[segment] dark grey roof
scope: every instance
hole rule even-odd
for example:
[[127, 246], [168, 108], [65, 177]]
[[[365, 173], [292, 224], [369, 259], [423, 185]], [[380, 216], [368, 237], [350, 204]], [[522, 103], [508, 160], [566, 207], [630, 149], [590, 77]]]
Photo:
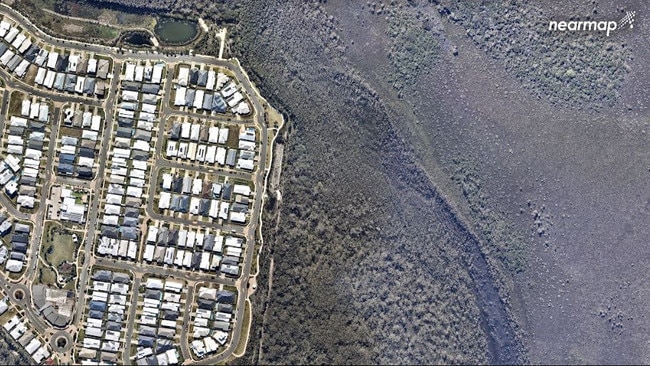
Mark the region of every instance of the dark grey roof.
[[180, 138], [181, 128], [181, 124], [179, 123], [174, 123], [171, 128], [170, 135], [170, 137], [169, 138], [173, 140], [177, 140]]
[[128, 118], [124, 117], [118, 117], [118, 126], [122, 128], [129, 128], [133, 127], [133, 123], [134, 123], [133, 119]]
[[61, 155], [60, 153], [59, 160], [60, 162], [65, 164], [69, 164], [73, 163], [75, 159], [75, 155], [73, 154], [62, 153]]
[[238, 257], [230, 256], [224, 256], [222, 260], [222, 264], [233, 265], [238, 265], [239, 261], [239, 259]]
[[233, 193], [234, 186], [227, 182], [222, 186], [222, 195], [223, 199], [227, 201], [231, 199], [232, 191]]
[[200, 267], [200, 263], [202, 255], [202, 253], [200, 252], [194, 252], [192, 255], [191, 265], [190, 267], [194, 269], [198, 269]]
[[177, 320], [180, 314], [178, 313], [180, 312], [169, 310], [164, 310], [163, 313], [163, 319], [166, 320]]
[[93, 78], [86, 77], [86, 78], [84, 82], [83, 92], [86, 94], [91, 94], [94, 92], [96, 80]]
[[233, 166], [235, 165], [236, 153], [237, 153], [236, 149], [228, 149], [226, 159], [226, 164], [232, 167]]
[[25, 128], [18, 126], [11, 126], [9, 129], [9, 134], [12, 135], [21, 136], [24, 134]]
[[145, 161], [149, 159], [149, 155], [150, 156], [148, 152], [137, 150], [132, 150], [131, 153], [131, 158], [137, 160]]
[[85, 167], [77, 167], [77, 172], [79, 176], [79, 178], [86, 179], [92, 179], [93, 175], [93, 172], [91, 168]]
[[127, 227], [123, 226], [121, 227], [120, 228], [121, 238], [123, 239], [134, 240], [138, 240], [138, 229], [134, 227]]
[[171, 191], [175, 192], [176, 193], [180, 193], [182, 190], [183, 182], [183, 178], [179, 176], [175, 176], [172, 181]]
[[105, 236], [109, 238], [117, 239], [118, 237], [118, 229], [115, 227], [110, 226], [102, 225], [102, 231], [101, 229], [102, 236]]
[[140, 129], [136, 129], [135, 131], [134, 138], [136, 139], [143, 140], [148, 142], [151, 141], [152, 135], [153, 134], [149, 131], [142, 130]]
[[165, 338], [161, 339], [158, 339], [155, 352], [157, 354], [159, 354], [166, 351], [174, 348], [174, 344], [173, 340], [169, 339], [163, 339]]
[[187, 212], [189, 211], [190, 201], [190, 197], [188, 196], [181, 196], [179, 204], [180, 207], [179, 211], [183, 212]]
[[65, 70], [67, 68], [68, 64], [69, 56], [65, 55], [62, 55], [58, 57], [55, 68], [56, 68], [57, 71], [61, 72]]
[[127, 217], [135, 218], [139, 218], [140, 214], [140, 210], [138, 208], [130, 207], [126, 207], [124, 211], [124, 216]]
[[214, 234], [207, 234], [204, 236], [203, 245], [203, 249], [207, 251], [212, 250], [214, 245], [215, 239]]
[[73, 174], [74, 170], [74, 167], [70, 164], [60, 162], [57, 168], [58, 173], [60, 174], [64, 174], [68, 175]]
[[156, 299], [160, 300], [162, 297], [162, 292], [161, 290], [151, 289], [147, 289], [145, 292], [144, 297], [150, 299]]
[[45, 128], [45, 124], [41, 122], [32, 120], [29, 121], [29, 126], [31, 131], [44, 132]]
[[153, 327], [142, 325], [144, 326], [140, 326], [139, 330], [139, 334], [145, 336], [154, 336], [154, 338], [157, 334], [157, 329]]
[[139, 91], [140, 87], [141, 84], [137, 82], [130, 82], [126, 81], [122, 83], [122, 87], [124, 90], [131, 91]]
[[[90, 318], [101, 319], [104, 317], [104, 312], [97, 310], [90, 310], [89, 312], [89, 316]], [[121, 330], [121, 327], [120, 328]]]
[[40, 48], [34, 44], [32, 44], [25, 53], [25, 59], [26, 59], [31, 62], [33, 62], [36, 56], [40, 50]]
[[35, 186], [36, 184], [36, 178], [23, 175], [20, 180], [20, 184], [23, 185]]
[[169, 232], [169, 236], [168, 243], [170, 246], [174, 246], [178, 244], [179, 231], [177, 230], [170, 230]]
[[198, 308], [208, 310], [212, 310], [214, 306], [215, 302], [214, 300], [202, 299], [204, 298], [199, 298], [198, 301]]
[[248, 205], [238, 203], [234, 203], [232, 206], [231, 211], [237, 212], [241, 212], [245, 213], [248, 212]]
[[29, 235], [25, 233], [14, 233], [14, 234], [12, 237], [12, 242], [23, 243], [29, 243]]
[[206, 70], [199, 70], [197, 78], [197, 85], [204, 87], [206, 86], [207, 82], [208, 75], [208, 71]]
[[65, 81], [65, 90], [69, 92], [74, 92], [75, 86], [76, 86], [77, 76], [73, 74], [66, 74]]
[[91, 149], [82, 147], [80, 148], [79, 149], [79, 154], [80, 156], [94, 159], [95, 157], [95, 153], [94, 149]]
[[157, 242], [155, 242], [159, 245], [167, 245], [169, 238], [169, 232], [167, 228], [166, 227], [162, 227], [161, 229], [160, 227], [157, 237]]
[[211, 200], [207, 199], [201, 199], [199, 206], [199, 214], [203, 216], [205, 216], [209, 215], [210, 206], [211, 204]]
[[[189, 74], [189, 83], [193, 85], [196, 85], [198, 81], [199, 76], [198, 74], [199, 70], [195, 68], [191, 68]], [[206, 75], [206, 81], [207, 79], [207, 73]]]
[[89, 304], [90, 311], [91, 310], [102, 311], [103, 313], [106, 309], [106, 303], [102, 301], [91, 300]]
[[191, 107], [193, 104], [196, 92], [196, 90], [194, 89], [187, 89], [187, 90], [185, 98], [185, 105], [189, 107]]
[[216, 301], [220, 303], [233, 304], [234, 304], [235, 300], [235, 295], [233, 292], [225, 290], [219, 290], [221, 291], [217, 291], [216, 297]]
[[158, 84], [153, 84], [147, 83], [142, 86], [142, 89], [143, 93], [158, 94], [160, 90], [160, 85]]
[[227, 108], [226, 102], [225, 101], [221, 95], [215, 93], [213, 99], [212, 98], [212, 103], [211, 110], [217, 112], [222, 113], [226, 112]]
[[179, 211], [180, 209], [180, 202], [181, 196], [179, 195], [172, 195], [170, 203], [170, 210], [175, 211]]
[[[121, 331], [122, 329], [122, 324], [113, 321], [109, 321], [106, 326], [107, 330], [117, 331]], [[142, 332], [142, 328], [144, 327], [140, 327], [140, 332]]]
[[124, 217], [122, 225], [125, 226], [132, 227], [136, 227], [139, 225], [139, 221], [138, 218], [128, 217]]
[[24, 261], [25, 259], [25, 254], [17, 251], [12, 251], [10, 254], [10, 259], [16, 260], [19, 261]]
[[105, 270], [96, 270], [93, 274], [92, 279], [94, 280], [106, 282], [111, 282], [113, 277], [113, 273], [111, 271]]
[[129, 284], [131, 281], [130, 277], [127, 274], [119, 272], [115, 272], [113, 276], [113, 281], [117, 283]]
[[154, 345], [155, 338], [154, 337], [139, 335], [138, 338], [138, 346], [145, 347], [153, 347]]
[[130, 128], [125, 127], [121, 127], [118, 126], [117, 130], [116, 128], [116, 136], [119, 137], [131, 138], [132, 134], [132, 129]]
[[15, 251], [25, 254], [26, 254], [27, 248], [28, 247], [27, 243], [19, 242], [12, 242], [12, 250]]

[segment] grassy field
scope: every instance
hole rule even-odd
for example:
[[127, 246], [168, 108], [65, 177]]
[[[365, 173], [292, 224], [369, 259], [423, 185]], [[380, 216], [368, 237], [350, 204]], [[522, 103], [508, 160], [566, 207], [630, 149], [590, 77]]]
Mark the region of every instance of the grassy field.
[[72, 263], [74, 260], [74, 256], [79, 247], [78, 243], [73, 243], [72, 232], [63, 231], [62, 226], [51, 222], [46, 223], [45, 239], [42, 248], [42, 255], [46, 262], [55, 268], [59, 268], [60, 265], [65, 262]]
[[25, 99], [25, 94], [21, 92], [17, 91], [13, 91], [10, 95], [10, 99], [9, 103], [8, 114], [9, 117], [14, 116], [19, 116], [21, 111], [22, 103], [23, 99]]
[[38, 276], [37, 277], [38, 283], [51, 286], [56, 286], [57, 284], [57, 276], [55, 272], [51, 269], [47, 267], [45, 267], [41, 265], [39, 268]]

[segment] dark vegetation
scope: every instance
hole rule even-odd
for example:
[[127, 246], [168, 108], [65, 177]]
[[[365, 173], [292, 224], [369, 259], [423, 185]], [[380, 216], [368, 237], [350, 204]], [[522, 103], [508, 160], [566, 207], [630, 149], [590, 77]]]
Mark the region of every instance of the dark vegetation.
[[85, 3], [107, 7], [112, 9], [140, 13], [146, 13], [169, 16], [184, 18], [193, 18], [202, 17], [207, 20], [215, 21], [217, 24], [236, 23], [240, 14], [240, 1], [232, 0], [202, 0], [188, 1], [166, 0], [57, 0], [58, 2]]
[[[491, 253], [504, 264], [506, 269], [512, 272], [521, 272], [527, 267], [527, 248], [523, 237], [517, 235], [517, 230], [505, 220], [502, 214], [490, 209], [489, 198], [482, 188], [482, 182], [477, 170], [477, 163], [468, 159], [457, 158], [454, 162], [457, 166], [451, 178], [461, 189], [463, 195], [467, 201], [471, 212], [472, 218], [484, 238], [488, 243]], [[540, 231], [539, 235], [544, 234]]]
[[439, 43], [431, 31], [431, 26], [426, 19], [422, 21], [406, 14], [399, 12], [391, 12], [386, 17], [388, 25], [387, 33], [390, 40], [390, 48], [387, 55], [397, 72], [390, 74], [394, 87], [400, 89], [406, 84], [412, 84], [417, 77], [431, 67], [439, 50]]
[[[242, 19], [232, 31], [231, 50], [238, 56], [271, 103], [290, 113], [291, 123], [281, 187], [283, 202], [269, 201], [277, 211], [267, 212], [260, 283], [267, 283], [270, 259], [273, 259], [273, 286], [268, 297], [262, 285], [254, 299], [254, 332], [242, 363], [432, 363], [520, 362], [525, 359], [505, 305], [500, 300], [495, 281], [475, 239], [464, 229], [415, 162], [411, 151], [404, 144], [379, 97], [345, 63], [345, 45], [339, 40], [334, 19], [315, 3], [277, 3], [245, 2]], [[406, 46], [394, 44], [395, 63], [405, 63], [404, 76], [419, 72], [416, 65], [419, 57], [434, 63], [433, 51], [410, 55]], [[422, 23], [415, 22], [396, 34], [397, 40], [422, 42], [435, 48], [435, 41], [425, 37]], [[280, 225], [273, 226], [277, 214]]]
[[[441, 0], [438, 9], [441, 14], [464, 27], [467, 35], [483, 50], [501, 63], [522, 82], [524, 86], [539, 97], [547, 98], [554, 103], [566, 106], [590, 109], [599, 109], [605, 106], [612, 106], [618, 98], [621, 85], [629, 69], [627, 63], [631, 55], [625, 43], [616, 38], [608, 39], [597, 32], [552, 32], [548, 30], [548, 19], [566, 20], [566, 15], [561, 12], [554, 14], [547, 8], [533, 2], [505, 1], [451, 1]], [[596, 8], [592, 6], [581, 14], [571, 14], [583, 20], [600, 19]]]
[[2, 360], [2, 363], [6, 365], [32, 365], [34, 364], [33, 360], [20, 345], [15, 342], [11, 337], [7, 331], [6, 332], [3, 327], [0, 332], [3, 341], [0, 341], [0, 360]]

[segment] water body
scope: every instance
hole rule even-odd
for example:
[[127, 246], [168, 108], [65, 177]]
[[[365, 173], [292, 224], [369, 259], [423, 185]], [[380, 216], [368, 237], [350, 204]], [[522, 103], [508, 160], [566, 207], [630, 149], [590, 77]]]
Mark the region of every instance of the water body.
[[172, 44], [183, 44], [192, 41], [198, 34], [198, 23], [182, 20], [178, 20], [166, 18], [162, 18], [157, 23], [154, 31], [156, 35], [162, 42]]
[[122, 39], [125, 42], [137, 46], [153, 46], [149, 38], [150, 37], [147, 33], [143, 32], [129, 32], [125, 33]]

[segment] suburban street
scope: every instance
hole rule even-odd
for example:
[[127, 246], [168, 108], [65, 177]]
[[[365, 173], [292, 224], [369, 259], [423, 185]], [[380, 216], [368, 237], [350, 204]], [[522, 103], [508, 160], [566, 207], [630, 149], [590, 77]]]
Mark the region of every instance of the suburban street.
[[[235, 62], [202, 55], [171, 55], [154, 52], [138, 52], [54, 38], [44, 33], [5, 4], [0, 4], [0, 8], [31, 33], [48, 43], [71, 50], [108, 55], [114, 60], [108, 95], [104, 100], [59, 93], [29, 85], [0, 68], [0, 76], [5, 82], [0, 119], [0, 135], [4, 129], [8, 108], [10, 91], [17, 90], [51, 101], [55, 105], [50, 122], [51, 133], [47, 152], [44, 179], [40, 193], [38, 211], [31, 216], [21, 212], [1, 193], [0, 203], [15, 219], [33, 222], [34, 228], [30, 241], [30, 251], [26, 270], [20, 281], [10, 281], [4, 276], [0, 276], [0, 287], [9, 294], [18, 286], [25, 289], [24, 310], [30, 322], [42, 335], [55, 329], [45, 321], [34, 307], [30, 293], [31, 284], [37, 275], [36, 269], [47, 211], [49, 191], [53, 184], [70, 184], [88, 188], [92, 193], [88, 209], [82, 246], [84, 261], [78, 271], [76, 298], [76, 309], [72, 323], [67, 330], [79, 329], [82, 325], [91, 266], [96, 265], [130, 273], [134, 276], [126, 324], [125, 351], [122, 355], [124, 364], [131, 363], [129, 349], [133, 335], [139, 287], [144, 274], [166, 278], [171, 276], [194, 283], [203, 282], [237, 287], [238, 294], [230, 340], [223, 352], [195, 361], [189, 349], [188, 337], [191, 307], [196, 303], [193, 286], [188, 287], [181, 331], [181, 351], [184, 358], [200, 364], [213, 364], [222, 362], [231, 357], [241, 339], [245, 305], [248, 294], [248, 282], [255, 253], [256, 238], [265, 190], [269, 152], [267, 127], [264, 122], [265, 112], [259, 95], [242, 69]], [[163, 61], [168, 66], [162, 94], [162, 107], [148, 183], [149, 195], [145, 209], [146, 216], [151, 219], [190, 226], [202, 226], [245, 236], [246, 241], [239, 279], [223, 277], [214, 273], [194, 272], [166, 265], [149, 264], [95, 256], [94, 249], [97, 239], [97, 221], [104, 190], [109, 147], [112, 138], [121, 70], [127, 60], [138, 60]], [[246, 226], [161, 215], [155, 211], [153, 197], [158, 186], [158, 177], [160, 169], [172, 168], [217, 174], [226, 177], [254, 181], [255, 193], [250, 212], [250, 223]], [[186, 116], [229, 123], [253, 123], [260, 133], [256, 169], [253, 173], [212, 166], [201, 166], [166, 160], [163, 156], [163, 136], [166, 120], [173, 116]], [[234, 75], [252, 103], [252, 117], [227, 121], [223, 118], [175, 110], [170, 105], [173, 75], [173, 66], [179, 62], [208, 64], [226, 69]], [[95, 178], [91, 181], [82, 181], [70, 178], [54, 176], [56, 147], [62, 104], [72, 102], [103, 108], [106, 116]], [[140, 255], [144, 246], [142, 237], [139, 248]]]

